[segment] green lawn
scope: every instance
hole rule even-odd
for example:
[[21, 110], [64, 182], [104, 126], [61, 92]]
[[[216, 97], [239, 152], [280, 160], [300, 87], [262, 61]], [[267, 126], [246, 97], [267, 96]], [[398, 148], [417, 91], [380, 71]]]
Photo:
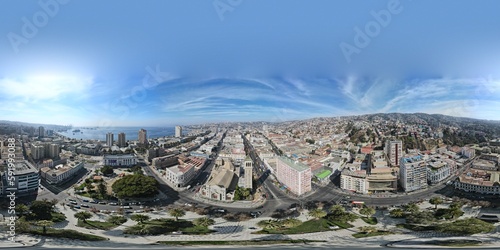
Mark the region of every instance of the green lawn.
[[330, 221], [330, 223], [334, 226], [338, 226], [342, 229], [346, 229], [354, 227], [354, 226], [350, 224], [347, 222], [334, 221]]
[[316, 177], [320, 179], [324, 179], [325, 178], [332, 173], [330, 170], [326, 170], [322, 171], [323, 172], [317, 174]]
[[366, 223], [372, 225], [376, 225], [378, 222], [376, 217], [371, 217], [367, 218], [365, 217], [360, 218]]
[[142, 224], [138, 224], [127, 228], [124, 233], [128, 234], [139, 235], [157, 235], [170, 233], [176, 231], [180, 231], [186, 234], [208, 234], [214, 232], [206, 227], [195, 226], [191, 221], [184, 220], [180, 220], [176, 221], [172, 219], [157, 219], [153, 220], [147, 221]]
[[436, 226], [430, 225], [425, 226], [423, 225], [416, 225], [404, 223], [405, 224], [397, 224], [396, 227], [400, 228], [404, 228], [415, 231], [431, 231], [436, 229]]
[[107, 230], [112, 229], [118, 226], [118, 225], [108, 222], [96, 221], [86, 220], [86, 222], [81, 221], [83, 220], [78, 220], [77, 225], [77, 226], [89, 229], [94, 229]]
[[28, 232], [29, 233], [37, 235], [41, 235], [50, 237], [59, 238], [65, 238], [81, 240], [86, 241], [100, 241], [109, 240], [106, 238], [90, 234], [87, 234], [79, 232], [74, 230], [60, 229], [47, 228], [47, 233], [45, 234], [42, 233], [42, 229], [33, 229]]
[[385, 231], [376, 231], [378, 232], [366, 233], [356, 233], [352, 235], [353, 237], [357, 238], [374, 237], [374, 236], [387, 235], [392, 234], [391, 232]]
[[326, 219], [322, 218], [323, 219], [314, 219], [304, 222], [297, 227], [277, 229], [264, 229], [255, 233], [262, 234], [295, 234], [310, 233], [328, 231], [333, 230], [328, 227], [337, 225], [341, 228], [349, 228], [353, 226], [345, 222], [345, 224], [337, 222], [330, 222]]
[[302, 243], [305, 244], [315, 242], [325, 242], [327, 241], [309, 240], [254, 240], [250, 241], [160, 241], [156, 243], [167, 245], [180, 245], [184, 246], [189, 245], [260, 245], [281, 244], [298, 244]]

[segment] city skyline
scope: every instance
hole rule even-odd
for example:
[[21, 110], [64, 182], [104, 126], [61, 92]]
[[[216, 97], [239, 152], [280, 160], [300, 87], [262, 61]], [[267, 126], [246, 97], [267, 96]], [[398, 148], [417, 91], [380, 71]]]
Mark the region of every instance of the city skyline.
[[[213, 1], [188, 2], [182, 1], [118, 4], [117, 0], [99, 3], [100, 8], [94, 8], [95, 2], [72, 1], [64, 3], [55, 1], [5, 2], [6, 6], [0, 12], [9, 22], [0, 23], [0, 33], [5, 35], [0, 44], [0, 49], [5, 52], [0, 60], [0, 109], [2, 119], [35, 123], [59, 123], [80, 126], [169, 126], [198, 124], [212, 122], [265, 121], [283, 121], [328, 116], [344, 116], [388, 112], [441, 114], [482, 119], [499, 120], [500, 93], [499, 52], [497, 45], [500, 40], [494, 21], [499, 3], [492, 1], [476, 2], [376, 1], [362, 6], [349, 2], [318, 1], [312, 5], [304, 1], [274, 1], [288, 7], [278, 13], [266, 3], [247, 1], [223, 13], [213, 5]], [[48, 17], [46, 22], [32, 19], [43, 14]], [[442, 10], [447, 10], [447, 18], [442, 18]], [[114, 13], [113, 19], [108, 18], [110, 11]]]

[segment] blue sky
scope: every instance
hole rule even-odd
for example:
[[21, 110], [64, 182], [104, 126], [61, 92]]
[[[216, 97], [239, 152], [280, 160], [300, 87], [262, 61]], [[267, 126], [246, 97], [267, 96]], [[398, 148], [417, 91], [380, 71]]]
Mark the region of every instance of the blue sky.
[[196, 0], [145, 1], [51, 0], [30, 1], [2, 0], [0, 11], [0, 119], [42, 123], [109, 126], [157, 126], [232, 121], [277, 121], [325, 116], [352, 115], [381, 112], [422, 112], [500, 120], [500, 34], [499, 1], [422, 0], [418, 1], [392, 0], [359, 1], [299, 0]]

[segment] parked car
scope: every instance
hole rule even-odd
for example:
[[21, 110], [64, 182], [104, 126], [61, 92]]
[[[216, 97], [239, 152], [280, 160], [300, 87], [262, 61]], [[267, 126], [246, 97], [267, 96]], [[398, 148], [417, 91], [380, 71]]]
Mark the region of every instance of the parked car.
[[126, 209], [131, 209], [131, 207], [127, 205], [128, 206], [121, 206], [121, 208]]
[[90, 206], [86, 204], [81, 204], [81, 207], [89, 208]]
[[89, 200], [88, 199], [84, 199], [81, 201], [85, 202], [89, 202]]
[[114, 206], [119, 205], [117, 203], [113, 202], [108, 204]]
[[108, 204], [106, 202], [100, 201], [102, 202], [97, 202], [100, 204]]
[[75, 209], [79, 209], [82, 208], [78, 205], [75, 205], [74, 207]]

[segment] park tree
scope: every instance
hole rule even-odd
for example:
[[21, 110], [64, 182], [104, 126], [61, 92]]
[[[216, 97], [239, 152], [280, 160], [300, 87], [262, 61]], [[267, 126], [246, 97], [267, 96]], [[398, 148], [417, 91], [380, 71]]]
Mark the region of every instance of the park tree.
[[402, 209], [398, 208], [391, 210], [389, 214], [390, 214], [391, 217], [396, 218], [400, 218], [404, 217], [404, 211]]
[[179, 208], [174, 208], [169, 210], [169, 214], [174, 217], [175, 217], [175, 221], [178, 221], [178, 218], [181, 217], [185, 216], [186, 212], [183, 210]]
[[276, 229], [282, 227], [282, 222], [278, 220], [262, 220], [257, 223], [257, 227], [258, 226], [265, 229]]
[[30, 218], [34, 220], [50, 220], [52, 219], [53, 205], [50, 201], [44, 200], [36, 200], [34, 201], [33, 201], [29, 208], [31, 214]]
[[296, 227], [302, 224], [302, 221], [298, 220], [300, 219], [292, 218], [288, 218], [282, 221], [282, 225], [285, 227], [290, 228]]
[[339, 205], [332, 205], [329, 209], [330, 213], [334, 215], [343, 215], [341, 214], [345, 213], [345, 208], [343, 206]]
[[103, 172], [103, 175], [112, 175], [114, 171], [113, 167], [111, 166], [105, 165], [107, 166], [103, 166], [101, 169], [102, 174]]
[[28, 206], [27, 206], [24, 204], [17, 204], [15, 207], [16, 214], [20, 217], [26, 214], [29, 210]]
[[138, 222], [140, 224], [141, 224], [145, 221], [149, 220], [150, 218], [150, 216], [142, 214], [135, 214], [131, 216], [131, 219]]
[[131, 175], [127, 175], [115, 182], [112, 186], [113, 191], [117, 196], [119, 198], [136, 198], [151, 197], [157, 194], [158, 192], [159, 185], [156, 179], [153, 177], [142, 175], [136, 174]]
[[434, 209], [437, 210], [437, 207], [438, 205], [443, 203], [443, 201], [440, 197], [434, 196], [436, 197], [432, 197], [429, 201], [429, 203], [435, 205]]
[[319, 208], [315, 208], [317, 209], [314, 209], [310, 211], [309, 212], [309, 216], [316, 218], [314, 219], [319, 219], [324, 217], [328, 214], [325, 211]]
[[415, 213], [419, 211], [419, 206], [414, 203], [409, 203], [411, 204], [407, 204], [404, 208], [405, 213]]
[[212, 219], [205, 217], [200, 217], [202, 218], [198, 218], [193, 221], [193, 224], [197, 226], [206, 227], [210, 226], [216, 223], [215, 222], [213, 219]]
[[49, 220], [40, 220], [36, 222], [36, 225], [40, 227], [42, 227], [42, 233], [45, 235], [47, 231], [47, 227], [52, 227], [54, 224], [55, 223]]
[[360, 209], [359, 213], [366, 216], [367, 218], [372, 216], [376, 212], [374, 208], [366, 206], [364, 206], [364, 207]]
[[103, 182], [100, 182], [97, 187], [98, 189], [98, 191], [102, 198], [106, 198], [107, 197], [107, 193], [106, 186]]
[[82, 211], [77, 213], [73, 216], [79, 220], [82, 220], [85, 224], [86, 222], [86, 220], [91, 218], [92, 217], [92, 213], [91, 215], [90, 213], [85, 211]]
[[120, 225], [126, 222], [127, 220], [127, 218], [123, 216], [110, 216], [107, 220], [107, 222], [111, 223], [115, 225]]

